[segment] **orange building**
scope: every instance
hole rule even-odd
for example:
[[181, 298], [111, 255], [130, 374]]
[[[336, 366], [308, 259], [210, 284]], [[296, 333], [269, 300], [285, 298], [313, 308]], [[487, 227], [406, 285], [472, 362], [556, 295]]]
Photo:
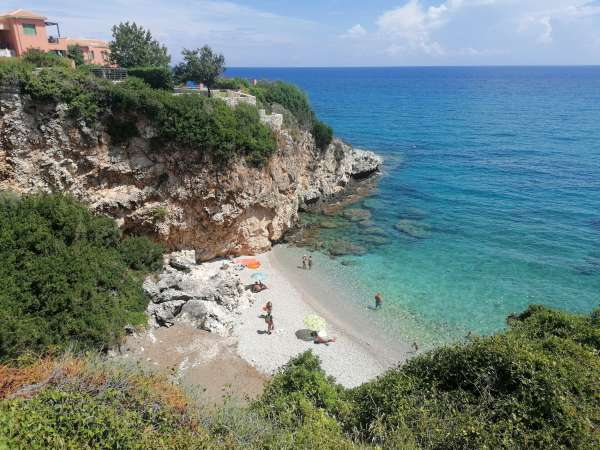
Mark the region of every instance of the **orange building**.
[[[65, 38], [60, 36], [59, 24], [55, 22], [48, 22], [46, 17], [23, 9], [20, 9], [0, 15], [0, 57], [20, 57], [30, 49], [37, 49], [62, 55], [66, 53], [68, 46], [75, 45], [81, 49], [86, 63], [105, 66], [110, 64], [109, 59], [110, 50], [106, 41], [91, 39], [81, 39]], [[46, 27], [55, 27], [55, 34], [49, 35]]]

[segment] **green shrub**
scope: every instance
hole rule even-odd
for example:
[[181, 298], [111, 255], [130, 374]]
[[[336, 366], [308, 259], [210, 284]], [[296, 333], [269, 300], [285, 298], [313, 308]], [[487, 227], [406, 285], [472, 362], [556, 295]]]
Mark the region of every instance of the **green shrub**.
[[293, 114], [302, 128], [307, 130], [311, 128], [314, 120], [314, 113], [312, 110], [307, 95], [297, 87], [293, 85], [279, 81], [273, 82], [261, 81], [256, 84], [258, 85], [250, 87], [250, 93], [256, 96], [258, 101], [265, 105], [269, 105], [278, 104], [282, 106]]
[[144, 238], [121, 239], [120, 232], [112, 219], [92, 216], [84, 206], [63, 195], [30, 195], [17, 200], [0, 202], [0, 279], [3, 285], [0, 294], [0, 361], [17, 357], [24, 351], [42, 352], [69, 347], [103, 349], [115, 344], [122, 335], [124, 325], [142, 323], [147, 302], [141, 290], [141, 280], [138, 273], [129, 269], [148, 270], [158, 267], [161, 260], [161, 249]]
[[[245, 158], [249, 164], [259, 166], [264, 164], [277, 148], [276, 137], [269, 127], [261, 123], [256, 108], [247, 104], [236, 108], [229, 108], [223, 101], [192, 94], [175, 96], [165, 90], [153, 89], [140, 78], [131, 77], [120, 83], [115, 84], [95, 77], [84, 69], [69, 69], [61, 67], [50, 67], [34, 72], [29, 64], [0, 64], [0, 83], [7, 85], [19, 87], [22, 93], [30, 95], [34, 101], [49, 103], [65, 103], [69, 108], [69, 114], [73, 119], [84, 120], [88, 126], [105, 125], [115, 144], [120, 144], [138, 135], [136, 123], [141, 120], [154, 126], [157, 131], [157, 140], [153, 148], [157, 151], [168, 151], [174, 147], [186, 147], [208, 161], [212, 160], [222, 168], [235, 158]], [[295, 88], [291, 92], [302, 97], [302, 93]], [[283, 87], [275, 92], [288, 92]]]
[[145, 236], [140, 236], [136, 237], [130, 237], [119, 242], [119, 250], [123, 259], [131, 269], [142, 271], [154, 271], [159, 270], [162, 266], [162, 256], [165, 251], [163, 246], [155, 243]]
[[219, 77], [216, 81], [214, 85], [214, 89], [244, 90], [249, 90], [250, 84], [246, 79], [238, 77], [230, 78], [223, 77]]
[[322, 409], [334, 415], [344, 414], [348, 407], [342, 396], [343, 387], [335, 384], [333, 379], [327, 376], [321, 367], [319, 358], [309, 350], [293, 359], [269, 382], [262, 397], [254, 406], [265, 416], [287, 426], [300, 423], [316, 409]]
[[[181, 391], [171, 385], [162, 377], [145, 373], [134, 367], [122, 369], [85, 360], [75, 360], [55, 366], [51, 380], [38, 380], [41, 387], [31, 399], [17, 398], [10, 400], [0, 400], [0, 448], [30, 449], [35, 450], [62, 448], [71, 449], [109, 448], [114, 449], [215, 449], [206, 430], [199, 426], [193, 410], [188, 407]], [[35, 368], [26, 367], [14, 374], [27, 377]]]
[[151, 87], [155, 89], [172, 90], [174, 87], [174, 79], [172, 70], [167, 67], [134, 67], [127, 70], [129, 76], [140, 78]]
[[135, 119], [129, 119], [113, 116], [107, 120], [107, 130], [111, 138], [112, 144], [121, 144], [127, 142], [131, 139], [139, 136], [139, 131], [135, 122]]
[[324, 151], [331, 143], [333, 139], [333, 131], [331, 127], [322, 122], [317, 120], [313, 125], [312, 132], [317, 146], [320, 150]]
[[70, 60], [52, 53], [47, 53], [38, 49], [30, 48], [22, 57], [23, 61], [32, 65], [36, 67], [52, 67], [56, 66], [66, 68], [70, 68], [71, 64]]

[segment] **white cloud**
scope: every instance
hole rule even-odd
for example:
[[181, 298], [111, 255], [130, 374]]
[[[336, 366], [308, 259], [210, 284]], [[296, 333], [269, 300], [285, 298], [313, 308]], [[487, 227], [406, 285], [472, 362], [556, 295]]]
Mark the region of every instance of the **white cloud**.
[[346, 38], [360, 38], [366, 36], [368, 33], [366, 29], [360, 24], [356, 24], [349, 29], [343, 34], [342, 33], [341, 37]]
[[498, 0], [447, 0], [436, 6], [425, 7], [420, 0], [410, 0], [402, 6], [383, 13], [377, 21], [379, 35], [393, 41], [386, 49], [386, 53], [391, 54], [412, 51], [419, 51], [429, 55], [441, 55], [446, 53], [443, 47], [433, 36], [435, 32], [443, 27], [451, 20], [453, 15], [463, 8], [495, 4]]

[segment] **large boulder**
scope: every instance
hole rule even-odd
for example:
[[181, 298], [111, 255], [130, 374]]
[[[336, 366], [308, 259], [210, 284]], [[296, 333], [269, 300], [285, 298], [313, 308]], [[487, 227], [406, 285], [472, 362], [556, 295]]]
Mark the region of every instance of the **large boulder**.
[[369, 177], [378, 171], [383, 163], [383, 159], [372, 151], [368, 151], [357, 149], [353, 149], [352, 163], [351, 176], [356, 179], [361, 179]]
[[[151, 301], [147, 309], [150, 325], [155, 327], [170, 326], [179, 321], [186, 321], [204, 330], [226, 335], [231, 331], [234, 316], [240, 309], [248, 307], [253, 301], [252, 294], [244, 289], [234, 265], [214, 262], [196, 265], [195, 260], [190, 253], [178, 252], [169, 258], [169, 263], [159, 275], [152, 275], [144, 281], [143, 288]], [[176, 257], [178, 262], [174, 267], [173, 262]]]

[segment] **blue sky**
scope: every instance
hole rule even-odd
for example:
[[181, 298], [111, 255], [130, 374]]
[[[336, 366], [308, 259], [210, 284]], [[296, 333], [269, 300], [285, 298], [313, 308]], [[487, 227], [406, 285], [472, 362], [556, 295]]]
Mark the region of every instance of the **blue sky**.
[[181, 0], [106, 0], [90, 2], [78, 0], [43, 0], [26, 2], [3, 0], [0, 7], [5, 10], [24, 8], [40, 12], [60, 23], [62, 33], [71, 37], [110, 38], [110, 28], [115, 23], [130, 20], [149, 28], [158, 39], [167, 44], [176, 63], [183, 47], [191, 48], [207, 44], [224, 53], [229, 66], [391, 66], [414, 65], [575, 64], [600, 64], [600, 0], [327, 0], [247, 0], [225, 1]]

